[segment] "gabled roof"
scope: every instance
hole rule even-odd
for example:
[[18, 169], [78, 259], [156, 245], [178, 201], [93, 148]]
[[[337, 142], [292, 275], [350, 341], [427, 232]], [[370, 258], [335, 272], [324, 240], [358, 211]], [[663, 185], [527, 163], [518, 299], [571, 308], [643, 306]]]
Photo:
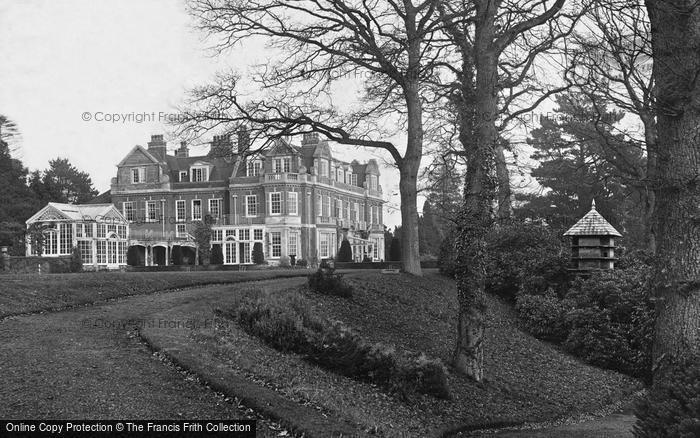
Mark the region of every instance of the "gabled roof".
[[597, 212], [595, 205], [595, 200], [593, 200], [591, 210], [564, 234], [564, 236], [612, 236], [621, 237], [623, 236]]
[[45, 207], [40, 210], [25, 222], [29, 224], [39, 221], [102, 221], [114, 218], [121, 222], [126, 223], [126, 219], [113, 204], [69, 204], [49, 202]]
[[137, 151], [139, 151], [145, 155], [149, 160], [156, 164], [160, 163], [148, 150], [143, 147], [139, 145], [135, 145], [131, 150], [117, 166], [120, 167], [124, 165], [129, 157]]

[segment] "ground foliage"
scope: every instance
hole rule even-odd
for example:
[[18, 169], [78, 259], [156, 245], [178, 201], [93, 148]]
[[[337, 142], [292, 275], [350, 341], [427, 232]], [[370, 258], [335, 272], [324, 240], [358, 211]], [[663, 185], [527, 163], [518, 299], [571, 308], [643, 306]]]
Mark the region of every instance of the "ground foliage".
[[223, 310], [218, 314], [237, 320], [246, 332], [259, 337], [278, 350], [302, 354], [308, 361], [343, 375], [378, 384], [393, 392], [405, 394], [417, 392], [441, 398], [449, 398], [450, 394], [447, 386], [446, 369], [439, 360], [431, 360], [423, 354], [413, 357], [398, 352], [393, 346], [382, 343], [369, 343], [349, 327], [338, 321], [328, 321], [314, 314], [308, 301], [295, 291], [268, 293], [258, 290], [249, 290], [233, 308]]

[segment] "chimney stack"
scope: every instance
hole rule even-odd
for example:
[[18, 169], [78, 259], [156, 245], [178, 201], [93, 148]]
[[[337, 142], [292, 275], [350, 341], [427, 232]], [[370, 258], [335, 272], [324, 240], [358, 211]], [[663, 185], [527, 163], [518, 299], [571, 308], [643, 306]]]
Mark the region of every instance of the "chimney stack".
[[318, 133], [314, 132], [310, 133], [307, 133], [303, 134], [302, 143], [302, 145], [314, 145], [319, 143], [319, 137]]
[[167, 153], [167, 144], [163, 139], [163, 135], [151, 135], [151, 141], [147, 143], [148, 147], [148, 151], [157, 159], [160, 161], [164, 161]]
[[233, 147], [229, 133], [225, 135], [215, 135], [211, 144], [209, 156], [215, 158], [223, 158], [231, 156]]
[[177, 149], [175, 154], [177, 158], [178, 157], [185, 158], [189, 157], [189, 151], [185, 141], [181, 141], [179, 149]]

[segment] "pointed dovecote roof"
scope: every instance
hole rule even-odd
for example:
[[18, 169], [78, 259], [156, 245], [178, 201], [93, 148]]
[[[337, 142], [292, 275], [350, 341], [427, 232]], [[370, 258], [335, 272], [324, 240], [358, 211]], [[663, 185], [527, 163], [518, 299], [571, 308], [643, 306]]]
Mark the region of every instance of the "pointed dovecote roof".
[[623, 236], [597, 212], [595, 205], [595, 200], [593, 200], [591, 210], [564, 234], [564, 236], [612, 236], [621, 237]]

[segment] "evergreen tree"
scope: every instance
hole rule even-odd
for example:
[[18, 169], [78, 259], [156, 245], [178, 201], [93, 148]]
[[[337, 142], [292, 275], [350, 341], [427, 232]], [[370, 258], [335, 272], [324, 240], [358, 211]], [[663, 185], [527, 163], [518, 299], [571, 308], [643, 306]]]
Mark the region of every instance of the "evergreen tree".
[[254, 263], [258, 265], [264, 264], [265, 262], [262, 243], [260, 242], [255, 242], [253, 248], [252, 258]]
[[337, 259], [340, 262], [352, 262], [353, 258], [352, 249], [348, 240], [343, 238], [338, 254]]
[[24, 255], [25, 228], [25, 221], [40, 208], [40, 202], [27, 185], [27, 179], [28, 171], [20, 160], [12, 156], [10, 145], [16, 138], [17, 134], [16, 125], [0, 114], [0, 232], [0, 245], [9, 246], [9, 252], [13, 255]]
[[221, 244], [215, 244], [212, 246], [211, 259], [211, 264], [218, 265], [224, 264], [224, 260], [222, 246]]
[[76, 203], [74, 204], [87, 203], [100, 193], [93, 187], [91, 179], [88, 173], [80, 171], [71, 164], [67, 159], [57, 158], [49, 162], [49, 168], [42, 172], [34, 171], [30, 178], [30, 186], [36, 194], [44, 203], [49, 202]]
[[401, 243], [399, 238], [395, 237], [394, 237], [391, 242], [390, 253], [390, 260], [393, 261], [400, 261], [401, 259]]
[[[618, 163], [643, 162], [644, 158], [638, 148], [629, 148], [624, 156], [618, 153], [611, 157], [610, 149], [601, 139], [605, 137], [607, 142], [623, 142], [625, 138], [612, 132], [612, 127], [625, 116], [622, 112], [610, 110], [599, 104], [594, 104], [585, 96], [573, 92], [558, 96], [554, 117], [540, 119], [541, 126], [531, 132], [528, 142], [536, 151], [530, 156], [540, 163], [530, 174], [547, 190], [543, 193], [519, 195], [515, 198], [525, 202], [514, 212], [517, 218], [543, 221], [558, 229], [565, 229], [571, 226], [590, 209], [591, 201], [595, 199], [598, 210], [626, 237], [628, 242], [644, 245], [640, 191], [636, 189], [634, 183]], [[601, 135], [601, 125], [594, 122], [601, 118], [605, 120], [609, 131]]]

